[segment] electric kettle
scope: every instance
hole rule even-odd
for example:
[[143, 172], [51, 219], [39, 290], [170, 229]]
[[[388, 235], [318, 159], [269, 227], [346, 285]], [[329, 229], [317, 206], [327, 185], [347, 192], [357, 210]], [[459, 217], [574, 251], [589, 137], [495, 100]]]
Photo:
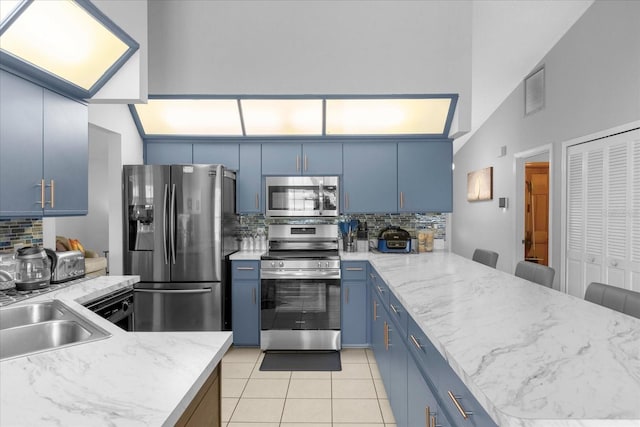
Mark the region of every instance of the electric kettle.
[[28, 291], [40, 289], [49, 286], [51, 274], [50, 265], [50, 261], [44, 249], [37, 247], [28, 246], [18, 249], [16, 255], [15, 286], [18, 291]]

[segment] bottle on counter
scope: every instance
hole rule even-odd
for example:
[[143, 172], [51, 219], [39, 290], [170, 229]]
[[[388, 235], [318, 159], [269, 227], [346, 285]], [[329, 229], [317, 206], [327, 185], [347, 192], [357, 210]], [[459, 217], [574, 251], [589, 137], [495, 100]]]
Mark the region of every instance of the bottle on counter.
[[434, 234], [435, 234], [433, 229], [420, 229], [418, 232], [418, 253], [431, 252], [433, 251], [433, 244]]

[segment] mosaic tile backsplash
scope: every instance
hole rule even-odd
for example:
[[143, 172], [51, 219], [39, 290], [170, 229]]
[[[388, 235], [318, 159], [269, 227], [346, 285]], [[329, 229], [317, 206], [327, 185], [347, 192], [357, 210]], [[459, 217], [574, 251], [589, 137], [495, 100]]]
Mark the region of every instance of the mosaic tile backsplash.
[[36, 245], [41, 246], [43, 243], [43, 231], [42, 220], [37, 218], [11, 218], [7, 219], [0, 219], [0, 252], [8, 252], [13, 251], [16, 245]]
[[357, 219], [361, 223], [367, 222], [370, 238], [376, 238], [381, 230], [389, 226], [398, 226], [406, 230], [411, 234], [412, 238], [416, 238], [417, 229], [428, 228], [433, 228], [435, 232], [435, 238], [440, 239], [445, 239], [446, 225], [446, 215], [438, 213], [428, 213], [426, 214], [363, 214], [343, 215], [336, 218], [265, 218], [262, 214], [240, 215], [240, 231], [241, 235], [255, 235], [258, 228], [262, 227], [266, 228], [269, 224], [288, 223], [296, 222], [301, 224], [321, 221], [325, 223], [335, 223], [342, 221]]

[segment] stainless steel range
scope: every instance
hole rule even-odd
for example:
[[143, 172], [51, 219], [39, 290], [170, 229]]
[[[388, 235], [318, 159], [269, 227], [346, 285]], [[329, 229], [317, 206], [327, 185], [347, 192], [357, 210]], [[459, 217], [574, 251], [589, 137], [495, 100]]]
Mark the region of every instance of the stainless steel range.
[[336, 224], [319, 224], [285, 225], [269, 225], [269, 252], [261, 257], [261, 350], [341, 350], [340, 326], [341, 319], [340, 302], [340, 262], [338, 250], [338, 229]]

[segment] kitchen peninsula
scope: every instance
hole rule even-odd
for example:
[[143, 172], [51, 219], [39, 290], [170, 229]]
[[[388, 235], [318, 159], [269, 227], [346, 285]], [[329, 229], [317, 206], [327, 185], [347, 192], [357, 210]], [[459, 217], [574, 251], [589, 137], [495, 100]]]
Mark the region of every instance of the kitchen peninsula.
[[640, 426], [640, 320], [519, 278], [451, 253], [434, 252], [425, 254], [396, 255], [365, 253], [343, 253], [342, 260], [368, 260], [373, 271], [378, 274], [415, 323], [497, 425], [505, 427]]
[[0, 426], [42, 426], [46, 425], [87, 426], [115, 425], [122, 426], [163, 426], [175, 425], [217, 367], [232, 341], [230, 332], [130, 333], [123, 331], [80, 305], [124, 287], [130, 287], [139, 280], [137, 276], [102, 276], [27, 300], [31, 302], [58, 299], [112, 334], [109, 338], [0, 362]]

